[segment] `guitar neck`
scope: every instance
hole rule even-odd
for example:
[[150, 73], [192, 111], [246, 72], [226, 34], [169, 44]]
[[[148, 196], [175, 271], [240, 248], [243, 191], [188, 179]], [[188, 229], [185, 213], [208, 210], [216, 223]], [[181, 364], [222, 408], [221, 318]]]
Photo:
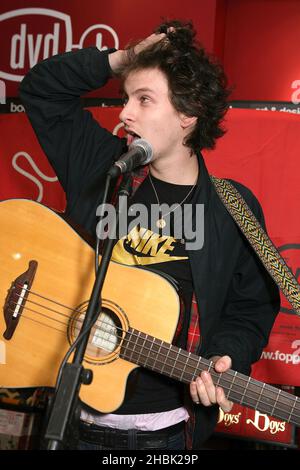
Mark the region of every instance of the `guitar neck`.
[[230, 370], [223, 373], [217, 373], [213, 368], [213, 364], [208, 360], [202, 358], [163, 341], [150, 336], [130, 327], [121, 348], [120, 357], [128, 361], [177, 380], [184, 383], [188, 384], [198, 376], [202, 371], [206, 370], [210, 372], [215, 385], [223, 388], [228, 399], [236, 403], [258, 410], [271, 416], [279, 418], [286, 422], [300, 426], [300, 402], [299, 398], [281, 390], [237, 372]]

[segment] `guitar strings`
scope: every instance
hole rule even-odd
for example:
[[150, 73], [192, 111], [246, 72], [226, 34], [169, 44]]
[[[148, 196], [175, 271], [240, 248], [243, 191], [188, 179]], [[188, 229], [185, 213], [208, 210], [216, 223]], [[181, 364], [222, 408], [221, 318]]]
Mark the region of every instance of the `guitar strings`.
[[[78, 313], [82, 313], [82, 311], [68, 306], [54, 300], [50, 298], [44, 296], [30, 289], [26, 288], [24, 290], [30, 294], [34, 295], [50, 302], [59, 306], [63, 307], [72, 312]], [[24, 286], [20, 284], [17, 284], [22, 290]], [[20, 298], [20, 295], [16, 293], [15, 295], [19, 296]], [[58, 311], [57, 313], [59, 313]]]
[[[264, 411], [271, 416], [274, 411], [281, 412], [287, 416], [279, 416], [286, 422], [290, 422], [293, 418], [298, 420], [298, 423], [294, 423], [299, 425], [300, 414], [296, 413], [299, 404], [298, 398], [279, 389], [272, 388], [272, 390], [265, 388], [265, 391], [269, 391], [274, 394], [275, 392], [279, 398], [273, 402], [276, 404], [272, 405], [268, 402], [269, 401], [265, 401], [263, 396], [261, 396], [261, 392], [251, 391], [254, 396], [249, 398], [255, 400], [258, 398], [257, 403], [260, 403], [260, 411]], [[232, 382], [229, 380], [227, 381], [223, 374], [219, 372], [219, 374], [212, 370], [211, 374], [213, 378], [221, 377], [223, 382], [220, 386], [222, 386], [225, 392], [231, 393], [234, 395], [227, 397], [232, 399], [242, 405], [245, 398], [247, 398], [245, 395], [245, 390], [243, 393], [238, 390], [237, 391], [237, 387], [241, 388], [242, 385], [235, 383], [235, 390], [232, 389]], [[166, 372], [165, 371], [165, 375], [169, 375], [174, 378], [182, 379], [182, 370], [174, 367], [174, 373], [171, 375]], [[291, 401], [295, 404], [292, 406], [284, 401], [281, 403], [281, 399]], [[189, 382], [194, 378], [194, 374], [186, 373], [186, 376], [190, 375]], [[281, 404], [285, 407], [289, 407], [292, 411], [287, 411], [286, 409], [279, 406]], [[137, 353], [141, 356], [148, 358], [147, 354]], [[155, 361], [161, 364], [165, 367], [166, 363], [161, 361]], [[35, 322], [35, 320], [26, 316], [25, 318]], [[251, 406], [247, 401], [243, 404], [246, 406]], [[254, 380], [251, 378], [251, 385], [253, 385]], [[251, 408], [257, 409], [257, 404]], [[268, 400], [272, 399], [272, 397], [265, 397]], [[239, 380], [243, 380], [243, 377], [239, 377], [238, 376]], [[62, 333], [65, 333], [60, 330], [56, 330]], [[226, 382], [229, 382], [230, 386], [228, 386]], [[211, 361], [210, 366], [214, 365]], [[227, 374], [231, 371], [227, 371], [225, 374]], [[136, 353], [133, 348], [132, 352]], [[196, 359], [189, 358], [194, 361]], [[152, 369], [151, 368], [148, 364], [148, 368]], [[176, 374], [177, 370], [179, 374]], [[266, 384], [267, 388], [269, 386]], [[220, 382], [220, 378], [218, 379]], [[258, 386], [260, 386], [258, 382]]]
[[[269, 388], [268, 392], [279, 394], [275, 403], [280, 403], [280, 399], [287, 399], [290, 401], [294, 401], [294, 397], [290, 394], [280, 395], [281, 390], [277, 391], [277, 389], [271, 390]], [[22, 307], [25, 309], [31, 311], [49, 319], [59, 323], [67, 327], [67, 324], [44, 314], [45, 313], [38, 312], [27, 307]], [[232, 382], [229, 388], [226, 383], [222, 384], [222, 387], [227, 391], [236, 393], [242, 396], [242, 399], [245, 394], [245, 391], [243, 394], [237, 390], [232, 390]], [[31, 301], [33, 303], [58, 314], [66, 318], [71, 319], [68, 315], [63, 314], [62, 312], [58, 312], [50, 308], [37, 303], [33, 301]], [[262, 392], [258, 393], [253, 390], [250, 391], [254, 394], [257, 394], [259, 397], [259, 401], [261, 405], [265, 405], [269, 407], [272, 407], [269, 402], [264, 403], [263, 399], [264, 398], [260, 396]], [[211, 369], [211, 374], [214, 379], [218, 378], [218, 384], [221, 379], [221, 375], [223, 375], [222, 380], [224, 381], [224, 374], [218, 373]], [[149, 356], [146, 354], [137, 353], [134, 348], [131, 351], [132, 355], [137, 354], [141, 357], [142, 355], [149, 359]], [[195, 359], [192, 357], [189, 358], [189, 360], [197, 363], [199, 369], [199, 358]], [[68, 307], [64, 306], [66, 308], [72, 311], [76, 311], [81, 314], [84, 314], [84, 312], [79, 310], [72, 309]], [[261, 387], [259, 381], [256, 385], [255, 380], [251, 379], [251, 385], [255, 385]], [[165, 366], [172, 367], [164, 362], [155, 360], [159, 364], [163, 364], [164, 368]], [[62, 333], [65, 334], [65, 332], [61, 330], [57, 329], [51, 326], [43, 324]], [[36, 322], [40, 324], [44, 323], [39, 322], [36, 320], [29, 317], [23, 317]], [[242, 377], [237, 377], [243, 381], [249, 382], [249, 379], [245, 379]], [[236, 374], [232, 371], [227, 371], [226, 374], [229, 375]], [[162, 348], [169, 350], [168, 346], [162, 344], [161, 347]], [[182, 370], [181, 368], [177, 370], [181, 374], [176, 378], [180, 378], [182, 374]], [[126, 338], [123, 338], [123, 341], [125, 344], [125, 340], [129, 345], [131, 340], [126, 340]], [[124, 330], [116, 326], [114, 327], [123, 333]], [[192, 375], [190, 380], [194, 380], [194, 374], [185, 374], [188, 375]], [[104, 324], [108, 324], [102, 318], [101, 323]], [[131, 335], [139, 337], [139, 335], [131, 332]], [[109, 338], [105, 338], [106, 342], [107, 341], [113, 342]], [[178, 363], [186, 364], [185, 362], [178, 360]], [[285, 409], [281, 409], [284, 413], [288, 413], [290, 415]], [[293, 408], [296, 408], [297, 400], [296, 396], [296, 401]], [[235, 383], [235, 386], [241, 387], [241, 385]], [[74, 329], [80, 331], [80, 328], [75, 327]], [[149, 352], [151, 352], [151, 348], [145, 348], [143, 349], [148, 349]], [[213, 365], [211, 361], [209, 368]], [[283, 402], [282, 405], [289, 406]], [[174, 366], [173, 371], [176, 371], [176, 368]], [[77, 322], [81, 323], [81, 320], [77, 320]], [[128, 349], [128, 345], [124, 346]], [[121, 339], [122, 337], [117, 336]], [[175, 375], [173, 373], [173, 378]], [[30, 301], [28, 298], [27, 301]], [[209, 361], [206, 362], [209, 364]], [[107, 333], [107, 331], [104, 332]], [[226, 382], [226, 376], [225, 379]], [[239, 402], [242, 403], [242, 401]], [[58, 302], [53, 302], [56, 303]], [[98, 319], [97, 322], [98, 324]], [[93, 335], [96, 336], [98, 335]], [[274, 404], [273, 406], [274, 409]], [[294, 414], [295, 417], [295, 413]]]
[[[62, 313], [63, 312], [58, 312], [54, 310], [37, 303], [28, 299], [26, 300], [31, 302], [37, 305], [39, 305], [43, 308], [50, 310], [68, 319], [69, 321], [70, 317], [69, 316]], [[47, 316], [46, 315], [28, 308], [29, 307], [25, 307], [29, 310], [40, 315], [44, 316], [49, 319], [57, 322], [60, 323], [66, 327], [67, 327], [67, 324], [65, 323]], [[65, 308], [66, 308], [72, 311], [77, 312], [81, 314], [84, 314], [84, 312], [79, 310], [73, 309], [62, 304], [59, 305], [61, 305]], [[45, 299], [49, 300], [54, 303], [59, 304], [59, 303], [46, 298], [32, 291], [30, 292], [34, 294]], [[120, 330], [124, 334], [124, 330], [116, 326], [114, 327], [118, 330]], [[102, 319], [101, 319], [101, 324], [109, 324]], [[56, 330], [64, 334], [66, 333], [62, 331], [57, 329]], [[100, 337], [96, 334], [94, 334], [94, 337]], [[108, 341], [112, 341], [107, 338], [105, 338], [107, 342]], [[240, 378], [241, 381], [241, 379], [245, 381], [248, 379], [246, 379]], [[135, 353], [134, 348], [131, 352]], [[76, 320], [80, 323], [81, 323], [81, 320]], [[119, 339], [122, 339], [122, 335], [121, 337], [118, 336]], [[97, 326], [98, 321], [97, 319], [96, 326]], [[37, 323], [44, 324], [40, 322], [39, 322]], [[124, 342], [126, 341], [124, 337]], [[166, 346], [164, 348], [168, 349]], [[196, 360], [194, 359], [192, 358], [192, 360]], [[80, 330], [80, 328], [77, 329]], [[234, 374], [234, 372], [231, 373]]]
[[[46, 297], [40, 294], [29, 289], [26, 289], [28, 292], [50, 302], [51, 302], [75, 313], [84, 314], [85, 312], [65, 305], [54, 300]], [[63, 312], [58, 312], [51, 309], [54, 312], [68, 319], [68, 320], [71, 318], [67, 315], [62, 313]], [[124, 330], [120, 328], [115, 325], [115, 328], [121, 332], [121, 336], [120, 337], [118, 336], [119, 339], [122, 339], [122, 335], [124, 332]], [[231, 370], [226, 372], [230, 374], [234, 376], [234, 371]], [[49, 307], [42, 306], [41, 304], [37, 304], [39, 305], [43, 308], [51, 310], [50, 309]], [[105, 320], [101, 319], [102, 324], [108, 324]], [[98, 324], [98, 319], [94, 326], [96, 328]], [[66, 327], [67, 327], [66, 323], [60, 322]], [[240, 379], [240, 380], [247, 381], [247, 379], [241, 378]], [[82, 323], [81, 319], [76, 321], [78, 321]], [[251, 379], [251, 380], [253, 384], [254, 379]], [[93, 336], [99, 337], [97, 334]], [[287, 397], [292, 400], [292, 396], [291, 397]], [[65, 334], [65, 331], [61, 333]], [[58, 331], [62, 331], [57, 329], [56, 329]], [[125, 343], [125, 338], [123, 340]], [[79, 327], [78, 330], [80, 330]], [[28, 298], [27, 301], [29, 300]]]
[[[296, 413], [298, 404], [299, 406], [298, 398], [273, 387], [272, 390], [264, 389], [278, 396], [273, 405], [264, 399], [269, 400], [273, 398], [261, 396], [261, 392], [259, 393], [251, 389], [253, 396], [249, 398], [257, 401], [256, 406], [252, 406], [252, 408], [257, 409], [258, 401], [260, 404], [260, 411], [263, 411], [272, 416], [275, 411], [284, 413], [286, 416], [281, 415], [280, 418], [287, 422], [297, 419], [298, 420], [297, 424], [299, 425], [300, 414]], [[211, 374], [213, 378], [220, 377], [223, 375], [222, 380], [224, 382], [219, 385], [223, 387], [224, 391], [228, 393], [228, 398], [232, 399], [242, 405], [248, 406], [252, 405], [243, 399], [247, 398], [245, 394], [245, 389], [243, 393], [238, 390], [237, 387], [241, 388], [242, 385], [235, 383], [235, 390], [233, 390], [231, 381], [226, 381], [226, 377], [222, 373], [218, 374], [212, 370]], [[174, 378], [182, 379], [181, 369], [174, 368], [174, 372], [170, 375], [165, 370], [165, 375], [169, 375]], [[291, 409], [291, 405], [283, 401], [283, 399], [294, 402], [294, 404]], [[190, 373], [185, 373], [186, 376], [190, 375], [189, 383], [194, 377], [194, 375]], [[288, 407], [293, 411], [287, 411], [286, 409], [279, 406], [281, 403], [284, 407]], [[165, 367], [166, 363], [161, 361], [156, 361]], [[148, 358], [147, 354], [143, 354], [139, 353], [139, 355]], [[36, 321], [28, 317], [24, 317], [30, 320]], [[243, 378], [239, 376], [239, 380], [243, 380]], [[228, 386], [226, 382], [229, 382], [230, 386]], [[253, 386], [253, 379], [251, 379], [252, 384]], [[57, 330], [63, 333], [61, 330]], [[168, 367], [172, 367], [169, 364]], [[174, 373], [178, 371], [178, 374]], [[232, 396], [229, 396], [231, 392]], [[133, 349], [132, 351], [136, 353]], [[150, 369], [152, 368], [148, 365]]]
[[[27, 309], [45, 317], [56, 322], [60, 323], [66, 327], [67, 327], [67, 324], [65, 323], [48, 316], [44, 314], [33, 310], [26, 307]], [[67, 315], [63, 314], [62, 312], [58, 312], [50, 308], [37, 303], [28, 299], [26, 300], [30, 301], [35, 304], [39, 305], [44, 308], [52, 311], [66, 318], [70, 319], [71, 318]], [[75, 311], [81, 314], [84, 314], [84, 312], [79, 310], [73, 309], [64, 305], [62, 305], [66, 308], [72, 311]], [[125, 332], [126, 333], [127, 332], [120, 328], [115, 325], [115, 328], [123, 333]], [[106, 322], [102, 319], [101, 320], [101, 325], [104, 324], [108, 324], [110, 327], [111, 325]], [[51, 300], [36, 293], [34, 294], [38, 296], [51, 301]], [[241, 380], [247, 381], [247, 379], [244, 379], [240, 377], [238, 378]], [[104, 339], [109, 342], [113, 342], [107, 338]], [[129, 342], [129, 340], [125, 340], [125, 337], [123, 340], [125, 343], [125, 341]], [[136, 352], [133, 348], [132, 352], [136, 354]], [[167, 345], [163, 347], [167, 349], [168, 351], [168, 349]], [[80, 323], [82, 323], [81, 320], [76, 320]], [[231, 371], [231, 375], [234, 374], [234, 371]], [[95, 336], [99, 338], [99, 336], [94, 334], [94, 338]], [[119, 339], [122, 339], [122, 334], [121, 337], [118, 336]], [[251, 379], [252, 383], [254, 386], [253, 379]], [[58, 304], [58, 302], [52, 301], [54, 303]], [[197, 359], [190, 358], [194, 361]], [[61, 330], [56, 329], [56, 330], [61, 332]], [[134, 334], [138, 337], [140, 335]], [[96, 326], [98, 322], [98, 320], [97, 319]], [[109, 333], [106, 330], [105, 333]], [[260, 386], [258, 382], [257, 386]], [[292, 396], [288, 398], [292, 399]], [[43, 323], [39, 322], [37, 322], [41, 324]], [[80, 328], [78, 328], [79, 332]], [[61, 333], [65, 334], [65, 332]], [[152, 351], [149, 349], [148, 347], [149, 351]], [[218, 374], [217, 377], [219, 377]], [[228, 370], [227, 373], [229, 372]]]

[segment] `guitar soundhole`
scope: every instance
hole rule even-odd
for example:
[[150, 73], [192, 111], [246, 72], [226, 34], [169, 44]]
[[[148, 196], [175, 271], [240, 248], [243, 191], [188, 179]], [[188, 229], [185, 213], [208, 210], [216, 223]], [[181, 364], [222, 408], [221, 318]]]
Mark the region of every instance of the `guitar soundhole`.
[[[106, 364], [118, 358], [118, 354], [125, 335], [128, 328], [128, 322], [125, 314], [119, 306], [108, 301], [103, 301], [103, 306], [98, 318], [91, 331], [85, 356], [85, 360], [90, 363], [101, 365]], [[85, 313], [83, 313], [79, 313], [72, 318], [69, 329], [69, 336], [70, 342], [74, 342], [78, 335], [83, 321]], [[80, 310], [83, 312], [87, 309], [87, 303], [85, 303], [76, 308], [77, 312]], [[108, 306], [104, 304], [111, 304]]]

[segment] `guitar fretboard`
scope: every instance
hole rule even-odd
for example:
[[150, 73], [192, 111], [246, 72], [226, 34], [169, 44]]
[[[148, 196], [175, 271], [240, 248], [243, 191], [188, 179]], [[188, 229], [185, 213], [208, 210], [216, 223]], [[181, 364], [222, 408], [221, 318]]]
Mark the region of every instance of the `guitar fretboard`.
[[258, 410], [263, 413], [273, 416], [295, 425], [300, 426], [300, 402], [299, 398], [270, 385], [264, 383], [232, 370], [231, 369], [223, 373], [217, 373], [213, 368], [213, 363], [161, 340], [155, 338], [132, 328], [129, 328], [121, 348], [120, 357], [128, 361], [177, 380], [188, 384], [198, 376], [202, 371], [206, 370], [210, 372], [215, 385], [223, 388], [228, 399], [236, 403]]

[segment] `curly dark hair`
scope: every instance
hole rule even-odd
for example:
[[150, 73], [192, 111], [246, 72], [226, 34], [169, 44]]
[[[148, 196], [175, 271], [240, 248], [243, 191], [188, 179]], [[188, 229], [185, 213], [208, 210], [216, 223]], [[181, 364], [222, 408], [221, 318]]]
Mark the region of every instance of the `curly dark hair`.
[[230, 91], [227, 87], [227, 79], [221, 66], [213, 57], [208, 55], [200, 44], [195, 39], [196, 33], [191, 22], [182, 22], [178, 20], [173, 20], [162, 24], [155, 29], [154, 33], [166, 33], [166, 38], [134, 55], [132, 43], [128, 49], [128, 62], [121, 72], [123, 80], [133, 71], [150, 68], [157, 68], [163, 72], [167, 78], [170, 92], [170, 100], [177, 111], [189, 116], [197, 116], [197, 121], [192, 131], [186, 138], [184, 144], [191, 149], [191, 153], [204, 149], [214, 149], [216, 139], [222, 136], [226, 131], [220, 126], [228, 107], [227, 99]]

